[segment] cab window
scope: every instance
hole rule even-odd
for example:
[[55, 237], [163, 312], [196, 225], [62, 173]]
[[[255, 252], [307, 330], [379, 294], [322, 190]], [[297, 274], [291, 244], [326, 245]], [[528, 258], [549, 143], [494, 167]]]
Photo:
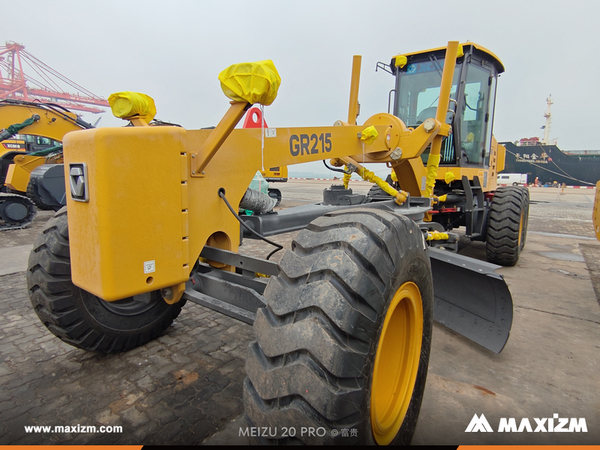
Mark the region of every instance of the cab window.
[[490, 94], [493, 83], [490, 71], [476, 63], [472, 63], [468, 67], [464, 86], [462, 110], [460, 125], [461, 148], [467, 164], [484, 165], [488, 157], [488, 141], [491, 137], [491, 118], [489, 114]]

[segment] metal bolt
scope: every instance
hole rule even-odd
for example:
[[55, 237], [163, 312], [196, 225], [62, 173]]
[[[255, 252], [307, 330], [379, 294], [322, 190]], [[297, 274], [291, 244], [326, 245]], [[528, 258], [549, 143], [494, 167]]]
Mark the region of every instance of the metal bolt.
[[393, 150], [390, 154], [390, 158], [395, 161], [399, 160], [402, 156], [402, 152], [401, 148], [397, 147], [397, 148]]
[[430, 132], [435, 128], [436, 124], [435, 120], [431, 118], [429, 118], [424, 121], [423, 126], [426, 132]]

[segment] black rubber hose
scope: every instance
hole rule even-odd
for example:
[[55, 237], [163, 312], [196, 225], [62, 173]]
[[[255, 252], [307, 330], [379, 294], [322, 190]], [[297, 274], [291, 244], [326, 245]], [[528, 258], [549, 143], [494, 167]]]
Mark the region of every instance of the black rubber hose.
[[228, 201], [225, 196], [225, 188], [220, 188], [218, 192], [219, 197], [223, 199], [228, 208], [234, 216], [240, 223], [240, 224], [254, 235], [264, 241], [276, 247], [278, 247], [268, 255], [266, 259], [269, 260], [272, 255], [279, 251], [283, 249], [283, 246], [272, 241], [263, 236], [254, 230], [245, 223], [239, 216], [232, 207]]
[[331, 167], [327, 164], [325, 160], [323, 160], [323, 162], [326, 168], [332, 171], [346, 174], [347, 172], [345, 170]]

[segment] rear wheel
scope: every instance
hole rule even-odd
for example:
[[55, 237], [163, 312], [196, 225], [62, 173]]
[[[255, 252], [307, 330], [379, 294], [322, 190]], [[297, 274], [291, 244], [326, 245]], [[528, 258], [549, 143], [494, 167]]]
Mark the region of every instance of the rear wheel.
[[486, 254], [489, 262], [505, 266], [514, 266], [517, 262], [525, 244], [527, 230], [529, 206], [529, 190], [525, 187], [499, 187], [493, 198], [488, 217], [486, 237]]
[[35, 311], [40, 319], [49, 330], [63, 341], [82, 349], [109, 353], [129, 350], [155, 339], [170, 326], [173, 320], [180, 312], [185, 300], [170, 306], [162, 299], [158, 291], [140, 295], [113, 302], [107, 302], [72, 284], [71, 277], [67, 217], [67, 208], [62, 208], [47, 224], [35, 243], [29, 259], [27, 277], [30, 299]]
[[292, 246], [293, 251], [285, 254], [280, 263], [281, 275], [271, 279], [265, 293], [267, 307], [258, 311], [254, 326], [258, 341], [250, 345], [246, 366], [248, 376], [244, 385], [244, 399], [249, 425], [268, 429], [271, 435], [265, 437], [311, 444], [409, 444], [414, 432], [424, 390], [431, 342], [433, 290], [430, 265], [421, 231], [412, 219], [371, 209], [333, 213], [317, 219], [298, 235]]

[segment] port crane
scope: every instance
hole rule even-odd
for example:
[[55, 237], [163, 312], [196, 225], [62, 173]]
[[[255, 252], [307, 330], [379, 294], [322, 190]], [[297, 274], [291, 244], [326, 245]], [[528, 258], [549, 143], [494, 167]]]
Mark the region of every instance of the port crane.
[[[101, 113], [106, 111], [101, 107], [109, 107], [107, 100], [82, 87], [46, 64], [25, 50], [25, 46], [14, 42], [6, 42], [5, 46], [0, 46], [0, 100], [10, 99], [31, 102], [37, 101], [54, 103], [67, 109], [91, 113]], [[78, 93], [68, 93], [64, 89], [73, 89]], [[24, 68], [31, 69], [30, 74], [25, 73]]]

